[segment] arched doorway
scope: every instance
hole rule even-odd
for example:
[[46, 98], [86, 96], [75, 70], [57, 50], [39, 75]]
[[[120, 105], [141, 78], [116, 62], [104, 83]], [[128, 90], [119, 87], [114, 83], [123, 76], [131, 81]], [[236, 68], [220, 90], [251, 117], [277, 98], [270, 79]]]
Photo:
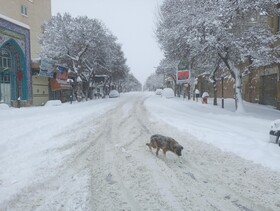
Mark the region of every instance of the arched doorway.
[[11, 74], [11, 70], [12, 64], [11, 66], [12, 61], [11, 56], [9, 52], [3, 48], [3, 49], [0, 50], [0, 100], [5, 103], [10, 104], [11, 100], [11, 84], [10, 86], [11, 81], [11, 77], [10, 72]]
[[22, 50], [16, 41], [11, 38], [0, 47], [0, 101], [6, 103], [10, 105], [12, 101], [22, 100], [26, 100], [28, 95], [28, 91], [26, 77], [26, 69], [25, 67], [26, 61]]

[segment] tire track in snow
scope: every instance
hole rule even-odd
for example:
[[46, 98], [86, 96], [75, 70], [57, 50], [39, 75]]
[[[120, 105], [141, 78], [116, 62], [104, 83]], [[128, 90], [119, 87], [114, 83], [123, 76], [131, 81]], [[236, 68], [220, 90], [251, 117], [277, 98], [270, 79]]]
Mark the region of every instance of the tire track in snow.
[[[19, 191], [19, 193], [9, 200], [0, 205], [0, 210], [11, 210], [15, 211], [30, 210], [73, 210], [71, 209], [80, 210], [91, 210], [88, 205], [89, 197], [89, 183], [90, 177], [89, 166], [92, 154], [91, 151], [95, 144], [94, 139], [92, 139], [91, 129], [90, 125], [94, 124], [94, 120], [90, 120], [82, 124], [76, 129], [80, 130], [80, 134], [85, 133], [86, 135], [79, 138], [76, 134], [76, 130], [68, 131], [67, 136], [74, 138], [64, 146], [47, 150], [46, 153], [51, 154], [63, 153], [65, 151], [71, 150], [72, 152], [65, 157], [63, 162], [59, 162], [61, 165], [54, 167], [55, 169], [50, 168], [48, 175], [40, 175], [40, 178], [35, 178], [31, 185]], [[65, 136], [64, 132], [52, 138], [59, 141], [60, 137]]]
[[[104, 122], [102, 126], [100, 126], [100, 133], [97, 141], [98, 141], [95, 152], [94, 151], [95, 157], [93, 163], [92, 169], [92, 173], [91, 186], [95, 188], [92, 189], [91, 202], [91, 206], [98, 210], [109, 210], [118, 207], [124, 210], [130, 210], [135, 207], [137, 207], [137, 203], [132, 200], [134, 199], [130, 197], [126, 188], [123, 184], [121, 179], [118, 170], [114, 161], [116, 155], [115, 152], [115, 145], [114, 140], [119, 138], [117, 137], [114, 131], [113, 124], [115, 118], [114, 113], [116, 112], [114, 108], [114, 110], [106, 114], [104, 118]], [[122, 107], [122, 104], [118, 107], [118, 108]]]
[[[95, 206], [99, 205], [100, 208], [111, 209], [114, 207], [120, 207], [120, 209], [129, 210], [194, 210], [251, 210], [252, 202], [241, 195], [237, 194], [220, 181], [213, 176], [207, 174], [207, 170], [203, 169], [204, 167], [211, 168], [211, 163], [204, 164], [208, 158], [205, 155], [200, 162], [198, 158], [193, 164], [189, 162], [185, 152], [181, 163], [179, 163], [177, 157], [172, 154], [168, 154], [168, 159], [164, 160], [162, 154], [157, 157], [148, 151], [145, 143], [149, 141], [150, 135], [154, 133], [163, 133], [181, 139], [178, 135], [178, 131], [162, 123], [150, 123], [148, 114], [143, 106], [144, 98], [132, 98], [129, 102], [134, 104], [129, 114], [122, 117], [122, 108], [125, 104], [121, 105], [106, 116], [107, 122], [103, 125], [109, 127], [105, 132], [106, 136], [100, 141], [102, 158], [97, 166], [104, 165], [101, 169], [101, 176], [95, 184], [102, 187], [93, 195], [97, 198], [104, 197], [96, 202]], [[255, 210], [263, 210], [263, 206], [254, 205]], [[106, 200], [106, 196], [110, 196], [106, 203], [101, 204], [97, 203]], [[108, 175], [111, 180], [108, 182]]]
[[[143, 98], [135, 97], [129, 101], [133, 104], [131, 111], [128, 115], [123, 115], [122, 110], [123, 105], [121, 105], [111, 113], [107, 114], [105, 118], [108, 118], [104, 124], [107, 127], [104, 132], [106, 135], [103, 139], [107, 139], [106, 143], [102, 139], [97, 142], [102, 144], [99, 146], [103, 148], [100, 154], [102, 154], [98, 160], [99, 164], [96, 164], [96, 170], [101, 169], [97, 178], [93, 179], [93, 186], [100, 186], [93, 195], [95, 197], [93, 205], [97, 207], [100, 201], [106, 200], [103, 204], [103, 209], [111, 209], [117, 205], [122, 210], [173, 210], [175, 203], [178, 210], [183, 208], [181, 204], [170, 190], [173, 187], [168, 183], [168, 178], [160, 177], [155, 178], [153, 174], [154, 170], [150, 171], [143, 162], [139, 161], [134, 154], [139, 152], [142, 154], [144, 148], [144, 153], [148, 153], [145, 145], [151, 134], [149, 126], [143, 123], [141, 115], [146, 115], [142, 111]], [[157, 180], [160, 178], [167, 185], [163, 187]], [[109, 174], [113, 184], [106, 184]], [[116, 195], [123, 197], [116, 198]], [[104, 164], [104, 168], [99, 166]], [[105, 196], [109, 196], [107, 200]]]
[[[167, 174], [173, 180], [166, 181], [178, 191], [169, 192], [169, 194], [175, 196], [185, 207], [184, 211], [190, 208], [200, 210], [206, 209], [213, 210], [277, 210], [279, 206], [279, 199], [277, 199], [279, 191], [280, 186], [279, 179], [279, 174], [270, 172], [274, 176], [266, 176], [266, 169], [252, 164], [231, 154], [222, 152], [213, 146], [199, 142], [187, 134], [181, 134], [175, 129], [161, 122], [153, 123], [149, 122], [149, 117], [143, 105], [144, 98], [136, 102], [133, 111], [136, 119], [142, 127], [139, 127], [141, 134], [137, 141], [132, 141], [127, 147], [127, 152], [131, 148], [133, 160], [138, 164], [142, 163], [146, 171], [153, 175], [155, 166], [150, 164], [152, 159], [156, 159], [159, 174], [163, 177]], [[163, 160], [161, 156], [149, 158], [147, 162], [143, 164], [143, 154], [139, 152], [139, 148], [149, 140], [149, 136], [154, 133], [163, 133], [176, 138], [180, 143], [187, 139], [182, 163], [177, 163], [176, 156], [169, 154], [167, 161]], [[263, 169], [255, 175], [247, 175], [242, 172], [245, 168], [254, 170], [259, 168]], [[167, 182], [161, 181], [158, 185], [159, 192], [164, 192], [165, 190], [160, 188], [160, 184]], [[260, 177], [267, 181], [265, 186], [263, 186]], [[273, 188], [270, 191], [266, 190], [267, 185]], [[146, 149], [143, 146], [140, 150]], [[241, 178], [245, 178], [243, 182]], [[256, 192], [258, 189], [260, 193]]]
[[[175, 172], [179, 181], [188, 193], [188, 198], [191, 203], [190, 208], [198, 210], [201, 205], [201, 209], [214, 210], [278, 210], [280, 206], [279, 194], [280, 188], [280, 177], [279, 173], [274, 172], [259, 165], [252, 164], [251, 162], [244, 160], [230, 153], [225, 153], [211, 145], [200, 142], [192, 137], [188, 134], [173, 128], [163, 123], [158, 124], [151, 124], [154, 129], [160, 131], [164, 131], [165, 134], [175, 138], [184, 146], [182, 163], [178, 164], [179, 169], [172, 162], [173, 154], [168, 154], [168, 159], [166, 163], [171, 170]], [[196, 198], [200, 198], [198, 202]]]
[[[143, 96], [132, 96], [127, 102], [121, 101], [119, 105], [97, 120], [90, 120], [76, 128], [86, 134], [82, 138], [74, 135], [76, 131], [70, 131], [69, 138], [74, 137], [73, 141], [55, 149], [49, 149], [48, 153], [61, 153], [70, 152], [65, 155], [63, 164], [56, 169], [52, 169], [49, 175], [42, 180], [35, 180], [31, 186], [19, 191], [18, 195], [9, 201], [0, 204], [1, 210], [102, 210], [196, 210], [267, 211], [280, 209], [280, 178], [279, 174], [239, 158], [232, 154], [223, 152], [212, 146], [198, 141], [186, 133], [181, 132], [160, 121], [151, 121], [150, 114], [145, 110], [144, 103], [147, 97]], [[145, 144], [153, 133], [160, 133], [176, 138], [184, 147], [181, 163], [174, 154], [168, 152], [166, 161], [161, 152], [157, 158], [155, 152], [151, 153]], [[68, 136], [61, 132], [55, 139]], [[92, 123], [96, 127], [94, 132], [90, 132]]]

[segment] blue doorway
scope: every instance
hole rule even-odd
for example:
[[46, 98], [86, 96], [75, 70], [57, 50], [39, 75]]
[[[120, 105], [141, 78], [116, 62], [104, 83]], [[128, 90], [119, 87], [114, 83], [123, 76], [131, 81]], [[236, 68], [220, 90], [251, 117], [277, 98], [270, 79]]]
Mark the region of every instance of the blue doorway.
[[27, 100], [28, 95], [28, 91], [26, 71], [26, 60], [23, 51], [15, 40], [11, 38], [2, 45], [0, 49], [0, 101], [9, 105], [11, 105], [13, 101], [22, 100]]

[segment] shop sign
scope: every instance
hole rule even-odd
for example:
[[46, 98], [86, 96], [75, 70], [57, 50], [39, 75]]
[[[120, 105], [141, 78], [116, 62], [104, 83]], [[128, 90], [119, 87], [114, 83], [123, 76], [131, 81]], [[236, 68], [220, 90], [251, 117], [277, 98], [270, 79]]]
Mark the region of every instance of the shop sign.
[[56, 79], [65, 80], [69, 79], [68, 78], [68, 68], [64, 67], [65, 66], [58, 65], [56, 69], [57, 74], [56, 75]]
[[53, 77], [55, 70], [55, 66], [53, 61], [48, 59], [42, 59], [41, 62], [39, 75], [44, 77], [53, 78]]
[[190, 72], [191, 74], [188, 62], [184, 61], [181, 61], [178, 65], [178, 69], [176, 75], [176, 79], [177, 83], [189, 83], [190, 81]]

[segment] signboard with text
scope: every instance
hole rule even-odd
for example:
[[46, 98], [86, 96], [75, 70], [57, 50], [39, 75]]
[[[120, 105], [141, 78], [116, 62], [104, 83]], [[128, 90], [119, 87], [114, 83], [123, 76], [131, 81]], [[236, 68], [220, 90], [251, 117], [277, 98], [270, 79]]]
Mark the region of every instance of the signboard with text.
[[55, 69], [54, 65], [55, 65], [53, 61], [46, 59], [42, 59], [40, 67], [40, 70], [39, 75], [42, 76], [50, 78], [54, 78], [53, 77], [55, 71]]
[[188, 62], [184, 61], [181, 61], [178, 65], [178, 69], [176, 75], [176, 79], [177, 83], [189, 83], [190, 79], [190, 70]]
[[57, 73], [56, 75], [56, 79], [65, 80], [69, 79], [68, 78], [68, 68], [64, 67], [65, 66], [58, 65], [56, 69]]

